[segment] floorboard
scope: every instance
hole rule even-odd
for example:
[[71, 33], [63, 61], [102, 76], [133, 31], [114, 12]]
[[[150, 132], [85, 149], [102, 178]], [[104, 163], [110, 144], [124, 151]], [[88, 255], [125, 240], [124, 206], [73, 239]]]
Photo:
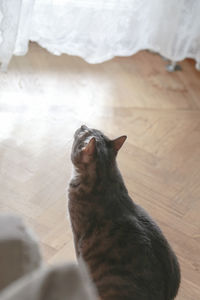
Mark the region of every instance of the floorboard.
[[123, 134], [128, 135], [128, 139], [118, 156], [118, 162], [131, 196], [134, 200], [145, 208], [159, 224], [179, 257], [182, 271], [182, 282], [178, 300], [200, 300], [200, 132], [200, 74], [196, 71], [192, 59], [182, 62], [182, 72], [166, 73], [164, 66], [165, 62], [157, 55], [145, 51], [128, 58], [117, 58], [99, 65], [89, 65], [80, 58], [63, 55], [59, 57], [53, 56], [35, 44], [31, 44], [28, 54], [23, 57], [14, 57], [9, 67], [9, 71], [0, 75], [0, 211], [8, 211], [20, 214], [34, 229], [38, 235], [42, 247], [44, 258], [50, 264], [61, 261], [75, 259], [71, 230], [66, 215], [66, 188], [71, 174], [70, 152], [73, 133], [77, 127], [84, 123], [91, 127], [100, 129], [113, 138]]

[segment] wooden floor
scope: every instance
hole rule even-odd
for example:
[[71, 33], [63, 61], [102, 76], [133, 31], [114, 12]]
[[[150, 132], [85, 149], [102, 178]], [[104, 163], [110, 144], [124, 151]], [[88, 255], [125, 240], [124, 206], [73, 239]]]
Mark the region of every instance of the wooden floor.
[[66, 189], [71, 170], [70, 149], [74, 130], [83, 123], [102, 130], [111, 138], [127, 133], [128, 139], [118, 157], [119, 164], [131, 196], [151, 214], [161, 227], [178, 255], [182, 271], [182, 282], [178, 300], [200, 300], [200, 74], [195, 70], [193, 61], [186, 61], [182, 63], [183, 72], [167, 73], [164, 68], [165, 62], [155, 54], [143, 52], [128, 58], [116, 58], [111, 61], [97, 65], [90, 65], [78, 58], [65, 55], [59, 57], [53, 56], [33, 43], [27, 56], [14, 58], [11, 63], [7, 74], [0, 73], [0, 211], [9, 211], [18, 213], [33, 227], [39, 237], [45, 260], [50, 263], [75, 259], [70, 227], [66, 217]]

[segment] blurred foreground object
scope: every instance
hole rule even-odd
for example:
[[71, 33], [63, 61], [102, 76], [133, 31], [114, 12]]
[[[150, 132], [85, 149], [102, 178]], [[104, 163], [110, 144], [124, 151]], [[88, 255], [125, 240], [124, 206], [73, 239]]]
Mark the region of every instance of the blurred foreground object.
[[36, 239], [34, 235], [25, 225], [18, 216], [4, 214], [0, 216], [0, 271], [0, 300], [62, 300], [66, 299], [71, 300], [96, 300], [95, 291], [87, 273], [86, 267], [81, 262], [80, 266], [73, 264], [64, 264], [55, 266], [47, 267], [42, 264], [42, 261], [39, 247]]

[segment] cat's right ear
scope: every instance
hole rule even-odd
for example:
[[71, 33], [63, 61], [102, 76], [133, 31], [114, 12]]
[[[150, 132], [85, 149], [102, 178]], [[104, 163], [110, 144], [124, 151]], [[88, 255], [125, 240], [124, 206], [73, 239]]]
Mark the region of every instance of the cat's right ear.
[[88, 143], [82, 150], [81, 153], [82, 151], [82, 162], [85, 163], [89, 163], [93, 157], [94, 153], [95, 153], [96, 145], [96, 141], [95, 137], [92, 137]]
[[120, 149], [124, 143], [127, 138], [128, 137], [124, 135], [122, 136], [121, 136], [113, 140], [112, 140], [111, 144], [112, 142], [112, 146], [115, 152], [117, 153]]

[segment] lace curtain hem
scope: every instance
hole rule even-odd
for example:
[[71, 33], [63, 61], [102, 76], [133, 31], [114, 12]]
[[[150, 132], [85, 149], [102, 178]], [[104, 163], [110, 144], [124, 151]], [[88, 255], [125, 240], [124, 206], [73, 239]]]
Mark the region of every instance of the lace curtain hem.
[[81, 57], [89, 63], [100, 63], [110, 59], [116, 56], [130, 56], [143, 49], [150, 49], [173, 61], [180, 61], [187, 57], [195, 59], [197, 63], [195, 67], [200, 68], [200, 0], [181, 0], [177, 1], [171, 0], [122, 0], [109, 0], [105, 2], [105, 0], [64, 0], [60, 1], [50, 0], [8, 0], [1, 0], [0, 5], [0, 61], [3, 62], [3, 67], [6, 67], [12, 55], [24, 55], [28, 50], [28, 44], [29, 40], [37, 42], [41, 46], [53, 54], [58, 55], [64, 53]]

